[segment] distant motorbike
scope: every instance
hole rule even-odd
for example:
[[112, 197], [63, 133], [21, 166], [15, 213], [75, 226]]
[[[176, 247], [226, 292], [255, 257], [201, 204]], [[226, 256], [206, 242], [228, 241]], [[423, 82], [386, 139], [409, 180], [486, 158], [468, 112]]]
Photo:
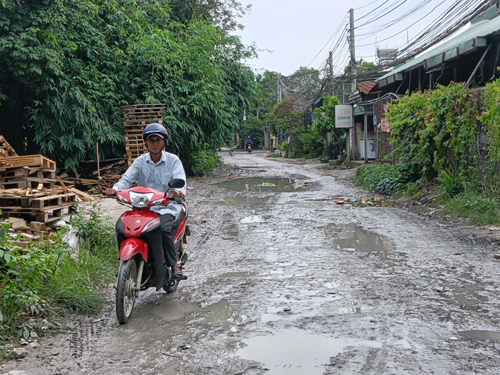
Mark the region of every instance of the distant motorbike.
[[[116, 312], [119, 323], [124, 324], [130, 319], [135, 302], [139, 296], [140, 292], [156, 285], [154, 260], [153, 253], [153, 245], [150, 239], [152, 237], [161, 238], [161, 236], [151, 236], [151, 234], [160, 232], [161, 228], [159, 215], [149, 209], [154, 206], [165, 206], [172, 202], [168, 194], [169, 189], [184, 187], [185, 181], [181, 179], [174, 179], [169, 182], [167, 192], [160, 192], [144, 187], [136, 187], [124, 190], [119, 190], [116, 194], [116, 198], [119, 203], [131, 207], [131, 210], [124, 212], [117, 221], [116, 227], [119, 250], [118, 257], [120, 264], [117, 281], [116, 302]], [[182, 203], [182, 210], [173, 223], [172, 230], [178, 262], [181, 270], [187, 260], [188, 256], [184, 249], [186, 241], [186, 236], [190, 234], [186, 221], [188, 214], [186, 206]], [[165, 285], [156, 287], [162, 288], [168, 293], [174, 292], [177, 288], [179, 280], [172, 280], [172, 272], [169, 267]], [[157, 249], [161, 249], [161, 245], [155, 244]], [[187, 275], [182, 278], [187, 280]]]
[[252, 151], [252, 146], [249, 142], [247, 145], [247, 149], [248, 153], [251, 153]]

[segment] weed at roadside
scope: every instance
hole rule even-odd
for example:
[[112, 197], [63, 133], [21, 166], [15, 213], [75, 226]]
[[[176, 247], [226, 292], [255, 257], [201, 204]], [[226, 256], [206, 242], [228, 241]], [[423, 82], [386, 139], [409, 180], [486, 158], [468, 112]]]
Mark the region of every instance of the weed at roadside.
[[16, 336], [28, 337], [35, 336], [39, 333], [37, 324], [26, 324], [33, 317], [48, 317], [55, 306], [62, 306], [79, 313], [88, 313], [101, 307], [105, 300], [102, 289], [114, 279], [118, 266], [116, 259], [116, 246], [114, 228], [102, 220], [102, 214], [99, 203], [85, 209], [79, 205], [74, 216], [73, 226], [77, 228], [80, 236], [84, 240], [78, 250], [70, 248], [64, 237], [67, 227], [52, 233], [49, 240], [44, 242], [33, 242], [27, 249], [11, 244], [6, 224], [0, 222], [0, 272], [3, 276], [0, 280], [0, 339], [4, 340]]
[[478, 193], [463, 193], [457, 195], [448, 201], [443, 212], [444, 213], [454, 217], [460, 217], [468, 219], [469, 223], [473, 225], [500, 225], [500, 202], [491, 197]]

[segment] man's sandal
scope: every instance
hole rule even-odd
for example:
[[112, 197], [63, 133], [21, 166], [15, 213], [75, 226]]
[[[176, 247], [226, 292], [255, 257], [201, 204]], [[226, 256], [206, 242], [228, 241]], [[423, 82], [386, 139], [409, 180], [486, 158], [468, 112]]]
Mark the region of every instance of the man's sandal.
[[175, 280], [183, 280], [186, 278], [183, 275], [182, 271], [179, 269], [173, 269], [172, 272], [172, 279]]

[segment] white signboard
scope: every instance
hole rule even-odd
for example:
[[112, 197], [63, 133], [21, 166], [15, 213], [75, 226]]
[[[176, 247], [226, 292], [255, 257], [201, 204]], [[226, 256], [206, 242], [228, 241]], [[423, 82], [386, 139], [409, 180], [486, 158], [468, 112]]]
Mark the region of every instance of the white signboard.
[[335, 108], [335, 127], [338, 128], [348, 128], [352, 127], [352, 107], [349, 105], [336, 105]]

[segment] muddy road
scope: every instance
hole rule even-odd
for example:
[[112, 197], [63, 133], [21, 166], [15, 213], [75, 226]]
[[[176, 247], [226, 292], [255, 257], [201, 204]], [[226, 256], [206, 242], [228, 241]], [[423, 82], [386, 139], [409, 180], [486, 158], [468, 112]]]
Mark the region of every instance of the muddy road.
[[[492, 246], [458, 239], [458, 230], [397, 208], [343, 205], [336, 205], [334, 200], [358, 198], [365, 194], [331, 171], [322, 171], [319, 164], [293, 164], [267, 157], [265, 152], [225, 154], [225, 163], [231, 167], [226, 175], [217, 179], [189, 181], [190, 226], [192, 234], [187, 246], [190, 256], [185, 272], [189, 277], [173, 295], [149, 291], [141, 296], [130, 322], [122, 327], [117, 322], [112, 305], [98, 316], [75, 320], [66, 334], [46, 339], [24, 359], [4, 365], [0, 373], [15, 369], [35, 374], [308, 374], [500, 374], [500, 320], [500, 261], [493, 256], [500, 251]], [[116, 219], [122, 207], [106, 200], [109, 214]]]

